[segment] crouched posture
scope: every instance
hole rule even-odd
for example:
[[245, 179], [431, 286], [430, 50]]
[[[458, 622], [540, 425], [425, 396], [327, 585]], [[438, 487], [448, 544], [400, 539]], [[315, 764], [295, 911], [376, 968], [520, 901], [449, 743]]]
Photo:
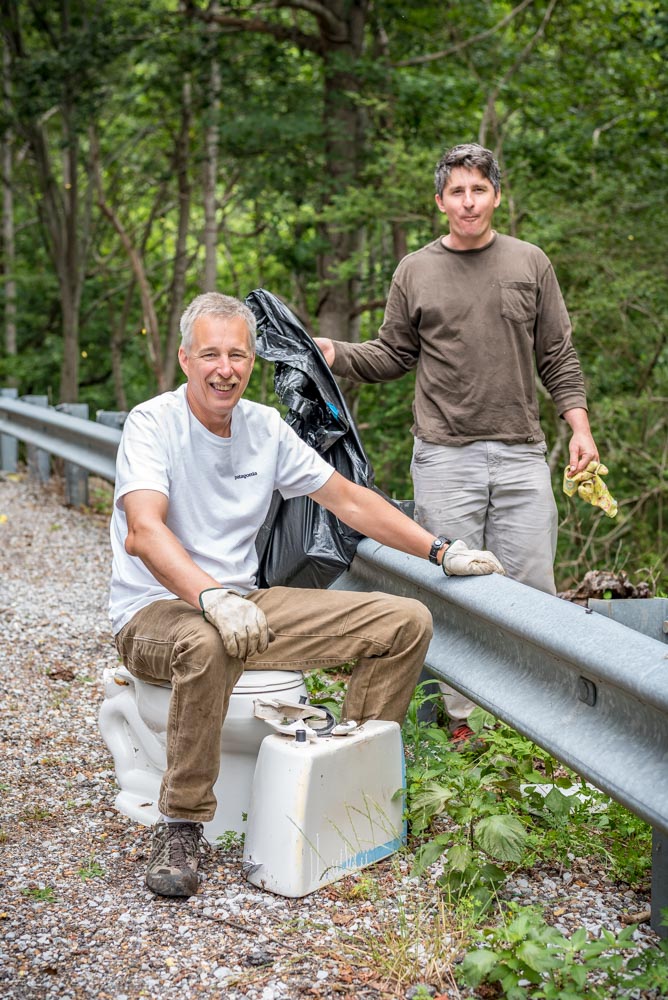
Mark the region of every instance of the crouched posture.
[[255, 359], [255, 317], [242, 302], [214, 292], [196, 298], [182, 316], [179, 361], [188, 381], [180, 389], [162, 394], [134, 408], [126, 421], [118, 454], [115, 498], [111, 529], [113, 556], [110, 613], [118, 650], [130, 673], [147, 682], [172, 684], [167, 732], [167, 765], [160, 792], [161, 821], [156, 825], [146, 881], [154, 893], [186, 897], [195, 892], [203, 823], [212, 820], [216, 806], [213, 789], [219, 770], [221, 732], [232, 690], [246, 666], [253, 669], [311, 669], [355, 661], [343, 709], [347, 718], [402, 722], [432, 635], [430, 612], [419, 602], [383, 594], [277, 588], [256, 590], [257, 558], [254, 543], [276, 488], [286, 498], [307, 494], [361, 533], [443, 566], [445, 571], [461, 575], [504, 572], [492, 554], [469, 550], [459, 541], [446, 546], [375, 493], [346, 480], [295, 434], [274, 409], [242, 399]]

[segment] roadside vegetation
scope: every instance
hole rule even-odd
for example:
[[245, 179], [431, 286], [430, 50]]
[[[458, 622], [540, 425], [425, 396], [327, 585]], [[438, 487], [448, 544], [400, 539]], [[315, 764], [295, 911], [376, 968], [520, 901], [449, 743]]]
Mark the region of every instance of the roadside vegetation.
[[[629, 924], [616, 934], [604, 928], [596, 936], [582, 926], [567, 934], [555, 927], [555, 916], [504, 895], [504, 884], [511, 875], [528, 874], [539, 866], [561, 874], [579, 866], [595, 868], [620, 885], [648, 890], [651, 867], [651, 827], [569, 770], [536, 745], [478, 708], [468, 721], [480, 740], [464, 751], [455, 751], [439, 716], [440, 698], [421, 684], [413, 698], [403, 732], [406, 761], [406, 811], [413, 876], [418, 880], [431, 868], [438, 870], [439, 899], [436, 908], [404, 905], [399, 920], [369, 940], [352, 940], [350, 956], [380, 969], [389, 985], [424, 983], [423, 994], [413, 993], [413, 1000], [436, 995], [449, 996], [448, 988], [473, 988], [475, 996], [513, 1000], [604, 1000], [615, 997], [662, 997], [668, 993], [668, 940], [641, 949], [633, 935], [639, 920], [646, 921], [649, 913], [629, 914]], [[311, 701], [327, 704], [336, 714], [343, 694], [344, 679], [318, 672], [307, 678]], [[371, 868], [356, 884], [355, 891], [371, 899], [378, 888]]]

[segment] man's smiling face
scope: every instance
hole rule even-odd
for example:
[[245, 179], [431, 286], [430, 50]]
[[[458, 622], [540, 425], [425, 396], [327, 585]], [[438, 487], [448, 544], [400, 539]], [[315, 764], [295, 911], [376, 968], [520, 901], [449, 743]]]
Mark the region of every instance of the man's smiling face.
[[191, 349], [187, 355], [182, 346], [179, 350], [179, 362], [188, 380], [187, 397], [191, 411], [204, 426], [213, 433], [225, 437], [230, 437], [232, 411], [243, 395], [248, 384], [256, 357], [250, 348], [250, 336], [245, 320], [237, 315], [229, 318], [207, 315], [199, 317], [193, 324]]

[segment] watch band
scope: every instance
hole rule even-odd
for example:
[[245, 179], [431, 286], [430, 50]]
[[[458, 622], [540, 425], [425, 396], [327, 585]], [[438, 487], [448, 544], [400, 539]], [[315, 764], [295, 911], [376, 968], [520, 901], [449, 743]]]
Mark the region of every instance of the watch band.
[[450, 545], [452, 540], [444, 536], [440, 536], [435, 538], [431, 545], [430, 551], [428, 557], [429, 561], [434, 564], [438, 564], [437, 555], [444, 545]]

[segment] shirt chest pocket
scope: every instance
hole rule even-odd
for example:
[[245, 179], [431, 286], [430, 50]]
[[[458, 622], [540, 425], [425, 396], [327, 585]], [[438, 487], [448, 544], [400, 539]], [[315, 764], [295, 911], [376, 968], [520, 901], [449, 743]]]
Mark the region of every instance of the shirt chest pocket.
[[536, 283], [529, 281], [500, 281], [501, 299], [501, 313], [504, 318], [516, 323], [533, 323], [536, 315]]

